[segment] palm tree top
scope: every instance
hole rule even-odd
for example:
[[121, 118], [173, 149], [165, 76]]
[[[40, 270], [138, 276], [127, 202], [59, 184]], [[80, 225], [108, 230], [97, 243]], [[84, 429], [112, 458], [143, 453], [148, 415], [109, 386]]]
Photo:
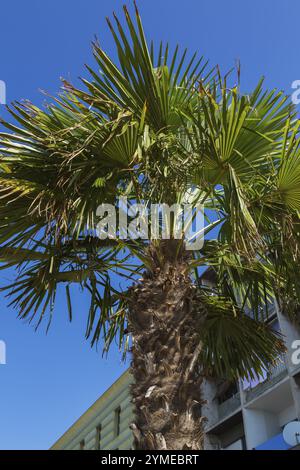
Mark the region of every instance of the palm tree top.
[[[97, 69], [88, 68], [89, 78], [82, 79], [82, 89], [64, 81], [61, 93], [44, 110], [28, 102], [14, 104], [10, 107], [11, 121], [1, 121], [6, 130], [0, 133], [0, 247], [2, 266], [17, 268], [19, 275], [6, 289], [21, 318], [40, 324], [45, 317], [51, 321], [58, 285], [64, 285], [69, 315], [72, 320], [72, 283], [78, 283], [91, 294], [86, 335], [95, 344], [103, 337], [106, 350], [116, 336], [120, 345], [128, 346], [127, 311], [130, 283], [140, 277], [145, 269], [151, 272], [153, 257], [146, 240], [99, 240], [94, 234], [97, 207], [103, 203], [115, 204], [119, 196], [126, 196], [130, 202], [143, 201], [156, 203], [181, 201], [192, 187], [196, 201], [206, 204], [207, 233], [218, 226], [218, 236], [206, 238], [202, 251], [191, 253], [188, 264], [194, 284], [207, 308], [205, 346], [202, 361], [217, 372], [235, 376], [253, 370], [258, 371], [284, 349], [280, 338], [269, 331], [262, 320], [270, 301], [275, 297], [290, 316], [296, 317], [299, 295], [297, 268], [299, 253], [300, 169], [299, 135], [295, 109], [282, 91], [265, 89], [262, 79], [250, 94], [240, 93], [239, 77], [221, 76], [218, 67], [210, 67], [205, 59], [188, 53], [161, 43], [157, 49], [146, 40], [139, 12], [135, 3], [135, 19], [124, 6], [125, 25], [114, 15], [113, 23], [107, 19], [119, 58], [115, 63], [96, 41], [92, 44]], [[200, 268], [213, 269], [216, 281], [214, 287], [204, 286], [198, 281]], [[159, 242], [153, 242], [162, 268], [166, 261]], [[250, 319], [244, 312], [251, 307], [255, 319]]]

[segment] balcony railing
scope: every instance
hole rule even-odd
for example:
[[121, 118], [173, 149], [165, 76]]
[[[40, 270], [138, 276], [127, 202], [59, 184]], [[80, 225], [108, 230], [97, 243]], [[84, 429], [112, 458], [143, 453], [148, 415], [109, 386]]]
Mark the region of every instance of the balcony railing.
[[248, 389], [250, 390], [245, 390], [245, 398], [247, 402], [255, 398], [260, 395], [274, 385], [282, 380], [287, 374], [287, 369], [286, 364], [284, 358], [280, 358], [276, 365], [271, 367], [268, 372], [265, 380], [259, 383], [255, 387]]
[[[244, 388], [245, 397], [245, 401], [248, 402], [253, 399], [262, 394], [263, 392], [282, 380], [288, 373], [284, 356], [279, 358], [276, 365], [272, 366], [266, 374], [266, 377], [259, 382], [252, 386], [250, 382], [247, 388]], [[240, 394], [238, 391], [229, 398], [221, 403], [217, 407], [217, 416], [210, 420], [210, 426], [213, 426], [231, 415], [241, 407], [241, 401]]]
[[221, 420], [227, 416], [228, 416], [234, 412], [234, 411], [240, 407], [241, 403], [240, 397], [240, 393], [237, 393], [219, 405], [218, 410], [219, 421], [220, 420]]
[[221, 421], [235, 412], [241, 405], [240, 393], [236, 393], [236, 394], [226, 400], [220, 404], [218, 406], [217, 411], [217, 415], [212, 421], [211, 419], [210, 425], [214, 425]]

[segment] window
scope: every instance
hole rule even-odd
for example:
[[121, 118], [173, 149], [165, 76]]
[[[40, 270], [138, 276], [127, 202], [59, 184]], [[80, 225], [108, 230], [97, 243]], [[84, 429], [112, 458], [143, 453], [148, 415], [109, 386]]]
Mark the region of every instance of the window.
[[223, 448], [223, 450], [246, 450], [245, 441], [244, 437], [235, 441], [229, 445]]
[[121, 408], [119, 407], [115, 410], [114, 415], [114, 434], [116, 438], [120, 433], [120, 424]]
[[96, 439], [95, 448], [96, 450], [100, 450], [101, 448], [101, 425], [98, 425], [96, 429]]
[[219, 384], [217, 392], [215, 398], [219, 399], [218, 400], [219, 405], [220, 404], [226, 401], [231, 398], [239, 392], [238, 385], [236, 382], [233, 382], [225, 380]]
[[80, 450], [85, 450], [85, 440], [84, 439], [80, 441]]
[[253, 372], [254, 378], [250, 378], [252, 377], [242, 379], [242, 387], [243, 391], [248, 391], [253, 389], [261, 383], [265, 382], [267, 379], [268, 372], [266, 370], [262, 370], [262, 371], [261, 375], [257, 376], [254, 371], [255, 370], [251, 369], [252, 374]]

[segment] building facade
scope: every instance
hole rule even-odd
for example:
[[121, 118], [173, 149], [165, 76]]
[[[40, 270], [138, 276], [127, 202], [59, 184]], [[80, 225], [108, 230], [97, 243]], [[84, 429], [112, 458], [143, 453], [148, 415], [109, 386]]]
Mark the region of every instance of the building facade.
[[124, 450], [132, 448], [133, 438], [129, 426], [133, 419], [133, 415], [130, 394], [131, 375], [126, 371], [60, 438], [55, 443], [50, 450], [117, 450], [115, 449]]
[[204, 395], [208, 402], [203, 408], [203, 413], [208, 419], [206, 426], [206, 449], [286, 450], [293, 447], [284, 441], [282, 432], [285, 425], [292, 421], [300, 421], [300, 364], [295, 364], [292, 359], [295, 352], [293, 348], [294, 341], [300, 339], [299, 327], [293, 324], [274, 306], [273, 311], [269, 316], [271, 327], [281, 332], [285, 340], [287, 353], [281, 357], [276, 366], [270, 369], [260, 380], [246, 381], [240, 381], [235, 384], [227, 384], [223, 382], [206, 381], [204, 388]]
[[[269, 319], [271, 327], [281, 332], [284, 336], [287, 348], [287, 352], [274, 367], [259, 380], [230, 383], [224, 381], [206, 380], [203, 386], [202, 395], [207, 402], [203, 407], [202, 414], [207, 417], [206, 430], [205, 449], [222, 449], [233, 450], [254, 449], [258, 450], [263, 449], [285, 450], [293, 448], [283, 440], [282, 430], [288, 422], [300, 420], [300, 365], [292, 363], [293, 347], [293, 342], [300, 339], [300, 330], [294, 325], [274, 307]], [[123, 450], [132, 448], [133, 438], [129, 426], [133, 419], [133, 412], [130, 400], [130, 391], [131, 375], [127, 371], [100, 397], [52, 447], [52, 449], [104, 449], [110, 450], [117, 449]]]

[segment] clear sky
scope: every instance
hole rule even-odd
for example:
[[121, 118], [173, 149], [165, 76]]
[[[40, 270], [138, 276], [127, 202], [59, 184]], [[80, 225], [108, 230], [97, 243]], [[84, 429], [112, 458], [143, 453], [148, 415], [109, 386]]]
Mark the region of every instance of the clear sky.
[[[75, 320], [70, 326], [64, 303], [58, 300], [55, 312], [55, 320], [47, 336], [42, 328], [36, 334], [33, 328], [16, 319], [16, 312], [7, 307], [7, 299], [0, 297], [0, 340], [5, 340], [7, 347], [7, 365], [0, 365], [0, 449], [47, 449], [99, 396], [118, 376], [124, 369], [117, 350], [113, 349], [107, 359], [101, 357], [101, 353], [91, 349], [84, 339], [84, 332], [87, 304], [85, 295], [78, 293], [76, 298]], [[291, 94], [291, 83], [300, 78], [300, 65], [298, 52], [300, 7], [300, 0], [252, 0], [248, 2], [237, 0], [139, 0], [139, 5], [148, 39], [167, 40], [174, 46], [178, 43], [192, 52], [197, 50], [226, 71], [239, 59], [242, 66], [242, 87], [246, 90], [254, 86], [261, 75], [265, 75], [267, 86], [280, 88]], [[74, 82], [85, 73], [83, 65], [92, 62], [90, 43], [96, 33], [105, 49], [113, 51], [112, 40], [104, 19], [114, 10], [122, 15], [121, 7], [124, 2], [131, 6], [131, 1], [117, 0], [86, 0], [82, 2], [71, 0], [9, 0], [1, 2], [0, 11], [1, 22], [0, 33], [0, 80], [6, 81], [8, 102], [26, 98], [40, 105], [45, 99], [37, 90], [42, 89], [54, 94], [59, 86], [59, 78], [63, 76]], [[0, 286], [12, 274], [0, 271]], [[4, 107], [0, 105], [0, 116], [5, 115]]]

